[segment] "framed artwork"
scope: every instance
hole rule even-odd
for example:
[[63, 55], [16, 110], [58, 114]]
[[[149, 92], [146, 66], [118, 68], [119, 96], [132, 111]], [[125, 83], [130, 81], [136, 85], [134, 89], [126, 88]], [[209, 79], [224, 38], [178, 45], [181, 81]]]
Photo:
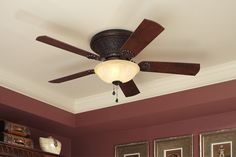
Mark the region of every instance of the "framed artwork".
[[236, 156], [236, 129], [227, 129], [223, 130], [205, 133], [200, 134], [200, 151], [201, 157], [231, 157]]
[[134, 143], [119, 145], [115, 146], [115, 157], [148, 157], [149, 155], [148, 149], [149, 150], [148, 146], [148, 142], [137, 142], [139, 143]]
[[154, 141], [154, 151], [155, 157], [192, 157], [193, 153], [193, 136], [191, 135], [186, 135], [188, 136], [172, 137], [168, 138], [158, 139]]

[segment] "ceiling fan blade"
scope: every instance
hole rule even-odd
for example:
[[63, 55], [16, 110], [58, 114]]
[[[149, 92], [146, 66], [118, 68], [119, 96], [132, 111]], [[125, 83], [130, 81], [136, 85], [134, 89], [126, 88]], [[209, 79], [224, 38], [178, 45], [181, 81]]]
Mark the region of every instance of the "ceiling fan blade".
[[100, 57], [94, 54], [84, 50], [78, 48], [70, 45], [66, 43], [60, 41], [47, 36], [40, 36], [36, 38], [36, 40], [50, 45], [54, 46], [58, 48], [60, 48], [64, 50], [66, 50], [79, 55], [89, 58], [89, 59], [100, 60]]
[[155, 22], [150, 20], [144, 19], [140, 25], [138, 27], [131, 35], [129, 38], [122, 47], [121, 50], [131, 52], [133, 56], [134, 57], [140, 53], [147, 45], [161, 33], [164, 29], [161, 25]]
[[49, 81], [51, 83], [60, 83], [68, 81], [82, 77], [89, 75], [94, 74], [94, 70], [87, 70], [85, 71], [84, 71], [77, 73], [67, 76], [53, 80]]
[[169, 73], [172, 74], [190, 75], [195, 75], [199, 72], [200, 68], [200, 64], [190, 63], [185, 63], [167, 62], [158, 62], [148, 61], [144, 61], [139, 63], [140, 71], [149, 72]]
[[129, 81], [125, 83], [120, 83], [119, 85], [125, 96], [128, 97], [136, 95], [140, 93], [140, 92], [133, 80], [132, 80], [130, 81]]

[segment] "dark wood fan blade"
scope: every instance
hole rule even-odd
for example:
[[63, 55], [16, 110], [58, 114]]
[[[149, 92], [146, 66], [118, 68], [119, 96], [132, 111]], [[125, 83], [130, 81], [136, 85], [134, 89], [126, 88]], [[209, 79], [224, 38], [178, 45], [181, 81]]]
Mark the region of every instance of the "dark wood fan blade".
[[140, 92], [133, 80], [132, 80], [130, 81], [129, 81], [125, 83], [120, 83], [119, 85], [125, 96], [128, 97], [136, 95], [140, 93]]
[[140, 25], [138, 27], [131, 35], [124, 45], [122, 46], [121, 50], [126, 51], [131, 51], [132, 54], [133, 52], [133, 57], [134, 57], [140, 53], [147, 45], [161, 33], [164, 29], [161, 25], [155, 22], [150, 20], [144, 19]]
[[195, 75], [199, 72], [200, 68], [200, 64], [190, 63], [185, 63], [167, 62], [160, 62], [146, 61], [142, 61], [144, 62], [139, 63], [140, 69], [140, 71], [149, 72], [169, 73], [172, 74], [190, 75]]
[[40, 36], [36, 38], [36, 40], [50, 45], [54, 46], [58, 48], [60, 48], [64, 50], [66, 50], [79, 55], [86, 57], [90, 59], [100, 60], [100, 57], [94, 54], [84, 50], [78, 48], [70, 45], [66, 43], [60, 41], [47, 36]]
[[81, 72], [67, 76], [53, 80], [49, 81], [51, 83], [60, 83], [68, 81], [82, 77], [92, 74], [94, 74], [94, 70], [88, 70]]

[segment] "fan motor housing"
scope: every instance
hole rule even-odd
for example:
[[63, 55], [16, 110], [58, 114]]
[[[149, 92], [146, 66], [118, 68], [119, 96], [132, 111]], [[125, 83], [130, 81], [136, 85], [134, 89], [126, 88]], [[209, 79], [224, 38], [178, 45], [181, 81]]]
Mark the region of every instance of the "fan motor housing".
[[112, 29], [108, 30], [105, 30], [94, 35], [91, 40], [90, 45], [91, 49], [96, 53], [102, 58], [106, 60], [110, 58], [120, 58], [122, 55], [120, 49], [124, 44], [130, 36], [132, 33], [131, 31], [120, 29]]

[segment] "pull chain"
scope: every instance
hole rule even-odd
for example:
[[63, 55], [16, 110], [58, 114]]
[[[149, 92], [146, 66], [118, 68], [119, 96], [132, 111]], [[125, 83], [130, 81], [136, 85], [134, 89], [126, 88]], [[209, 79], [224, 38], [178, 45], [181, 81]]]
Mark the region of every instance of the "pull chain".
[[115, 102], [118, 103], [118, 85], [116, 85], [116, 98]]
[[114, 95], [116, 97], [115, 102], [118, 103], [118, 85], [114, 85], [113, 83], [113, 88], [112, 95]]
[[112, 95], [115, 95], [116, 94], [115, 89], [115, 85], [113, 83], [113, 88]]

